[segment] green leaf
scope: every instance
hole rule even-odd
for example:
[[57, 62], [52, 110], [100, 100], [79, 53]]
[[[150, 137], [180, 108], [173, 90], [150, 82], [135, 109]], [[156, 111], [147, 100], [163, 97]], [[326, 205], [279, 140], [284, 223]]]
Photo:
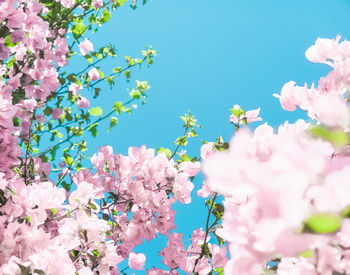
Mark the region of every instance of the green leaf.
[[85, 31], [85, 25], [82, 23], [77, 23], [77, 24], [73, 26], [72, 31], [73, 34], [76, 39], [83, 35], [83, 34]]
[[51, 115], [53, 110], [53, 109], [47, 106], [44, 111], [43, 113], [47, 116]]
[[98, 97], [101, 90], [101, 88], [94, 88], [94, 97], [92, 98], [94, 98]]
[[334, 146], [339, 147], [349, 144], [350, 141], [348, 135], [344, 132], [340, 130], [335, 130], [337, 131], [332, 132], [322, 126], [315, 126], [309, 130], [312, 134], [326, 141], [331, 142]]
[[13, 56], [12, 59], [11, 57], [7, 63], [7, 67], [10, 68], [11, 68], [16, 60], [15, 56], [14, 58]]
[[121, 6], [128, 0], [116, 0], [116, 4], [117, 2], [119, 6]]
[[40, 155], [39, 158], [40, 158], [42, 162], [48, 162], [48, 159], [46, 155], [44, 154], [42, 155]]
[[345, 207], [341, 212], [341, 216], [345, 218], [350, 218], [350, 206]]
[[5, 40], [5, 44], [9, 49], [9, 47], [13, 47], [16, 46], [16, 43], [13, 43], [10, 39], [10, 35], [8, 35]]
[[93, 57], [92, 59], [91, 55], [87, 54], [83, 57], [85, 57], [87, 61], [91, 64], [93, 61]]
[[223, 268], [218, 268], [214, 271], [218, 274], [221, 275], [225, 274], [223, 272]]
[[34, 273], [41, 275], [45, 275], [47, 274], [43, 271], [38, 269], [34, 269]]
[[51, 210], [54, 216], [55, 214], [56, 216], [57, 210], [56, 208], [51, 208]]
[[98, 257], [100, 256], [99, 252], [96, 250], [94, 250], [92, 251], [95, 256]]
[[109, 21], [109, 20], [111, 17], [111, 15], [108, 9], [104, 9], [106, 10], [103, 10], [102, 14], [103, 18], [104, 23], [105, 22]]
[[118, 67], [111, 70], [115, 73], [120, 73], [121, 71], [121, 67]]
[[134, 99], [139, 99], [141, 96], [141, 92], [137, 90], [132, 90], [130, 93], [130, 97], [132, 97]]
[[65, 182], [67, 181], [62, 181], [61, 184], [64, 189], [69, 192], [70, 190], [70, 185]]
[[118, 119], [115, 117], [111, 117], [110, 120], [110, 124], [108, 130], [109, 133], [113, 127], [118, 123]]
[[76, 166], [76, 171], [77, 171], [81, 170], [82, 166], [80, 162], [78, 162]]
[[223, 245], [224, 243], [224, 239], [223, 239], [220, 237], [216, 235], [214, 236], [217, 238], [218, 242], [219, 245]]
[[313, 251], [311, 249], [307, 249], [309, 250], [306, 250], [302, 252], [299, 254], [301, 257], [308, 258], [312, 258], [313, 254]]
[[20, 100], [25, 99], [25, 93], [24, 89], [23, 89], [19, 87], [13, 94], [12, 92], [12, 104], [17, 104]]
[[212, 212], [214, 216], [218, 219], [221, 219], [223, 217], [224, 211], [224, 206], [221, 204], [219, 204], [215, 203], [214, 206], [213, 212]]
[[69, 154], [65, 153], [64, 155], [64, 159], [68, 166], [73, 166], [74, 162], [74, 160]]
[[19, 274], [24, 275], [31, 275], [30, 268], [31, 267], [27, 267], [23, 265], [19, 264], [17, 264], [19, 267], [21, 271], [21, 273]]
[[191, 161], [191, 158], [186, 154], [182, 154], [181, 153], [180, 158], [182, 161], [182, 162]]
[[88, 206], [89, 204], [90, 208], [96, 211], [97, 209], [96, 205], [93, 203], [91, 202], [89, 202]]
[[118, 102], [115, 102], [113, 106], [113, 110], [118, 114], [119, 114], [124, 110], [124, 106], [122, 102], [120, 101], [116, 101]]
[[75, 74], [71, 74], [66, 77], [68, 81], [73, 82], [75, 83], [77, 80], [77, 78]]
[[66, 81], [64, 78], [59, 78], [59, 83], [62, 85], [64, 85]]
[[103, 214], [102, 218], [107, 221], [109, 221], [110, 217], [108, 214], [103, 213]]
[[89, 111], [90, 114], [94, 116], [101, 116], [103, 113], [103, 111], [101, 107], [94, 107], [96, 108], [91, 108]]
[[99, 59], [102, 59], [103, 58], [103, 54], [102, 53], [98, 53], [94, 52], [91, 54]]
[[172, 154], [171, 152], [172, 151], [166, 148], [160, 147], [162, 148], [157, 149], [157, 154], [164, 153], [165, 153], [166, 157], [169, 158], [170, 158]]
[[109, 75], [108, 78], [107, 76], [105, 80], [109, 83], [109, 85], [112, 87], [115, 83], [113, 79], [116, 77], [114, 76], [110, 77]]
[[349, 136], [344, 132], [340, 130], [336, 130], [336, 131], [332, 133], [332, 139], [331, 141], [335, 146], [340, 147], [344, 146], [348, 144], [349, 144]]
[[189, 133], [190, 136], [192, 137], [196, 137], [199, 135], [193, 130], [195, 129], [191, 129]]
[[238, 118], [242, 112], [242, 110], [240, 109], [231, 109], [229, 110], [233, 113], [231, 114], [235, 116]]
[[[101, 79], [104, 78], [104, 74], [101, 70], [97, 69], [100, 77]], [[102, 58], [101, 56], [100, 60]]]
[[88, 129], [89, 133], [90, 131], [92, 135], [94, 137], [96, 137], [98, 132], [97, 131], [97, 127], [99, 124], [100, 123], [95, 123], [91, 125]]
[[188, 144], [187, 137], [185, 136], [181, 136], [183, 137], [179, 137], [175, 142], [176, 145], [182, 146], [186, 146]]
[[56, 152], [58, 148], [58, 146], [56, 146], [50, 150], [50, 153], [51, 157], [50, 161], [53, 161], [54, 160], [56, 156]]
[[199, 245], [202, 249], [202, 250], [204, 253], [204, 254], [207, 258], [211, 258], [212, 255], [211, 254], [209, 249], [209, 245], [210, 244], [207, 243]]
[[19, 117], [14, 117], [13, 120], [13, 125], [15, 126], [19, 126], [21, 121]]
[[325, 213], [321, 213], [319, 214], [315, 214], [308, 218], [304, 225], [303, 232], [308, 232], [313, 233], [324, 234], [333, 233], [337, 231], [340, 228], [342, 220], [340, 216], [338, 215]]

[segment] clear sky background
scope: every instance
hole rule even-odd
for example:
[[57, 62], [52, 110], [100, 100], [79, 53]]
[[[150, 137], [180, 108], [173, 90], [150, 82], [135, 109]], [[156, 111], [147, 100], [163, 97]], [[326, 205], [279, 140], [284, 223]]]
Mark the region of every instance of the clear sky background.
[[[125, 56], [140, 57], [140, 52], [145, 45], [151, 45], [159, 52], [152, 67], [132, 73], [137, 80], [147, 80], [151, 87], [146, 105], [140, 107], [130, 116], [122, 114], [119, 118], [119, 124], [108, 134], [102, 134], [102, 127], [96, 139], [88, 138], [89, 150], [90, 155], [97, 151], [97, 147], [107, 144], [112, 145], [115, 151], [126, 154], [129, 146], [166, 147], [175, 149], [174, 140], [184, 132], [179, 117], [189, 110], [196, 116], [202, 128], [199, 132], [199, 138], [190, 144], [189, 155], [199, 155], [200, 140], [213, 141], [220, 133], [227, 142], [233, 136], [234, 128], [229, 122], [229, 108], [238, 103], [245, 110], [261, 108], [261, 118], [276, 128], [286, 120], [293, 122], [304, 114], [296, 112], [291, 113], [282, 110], [277, 99], [271, 95], [279, 92], [284, 83], [293, 80], [299, 85], [317, 83], [318, 79], [330, 70], [326, 66], [308, 62], [304, 54], [307, 48], [316, 41], [317, 37], [334, 38], [339, 34], [344, 38], [350, 39], [350, 0], [344, 0], [205, 0], [153, 0], [144, 6], [140, 5], [136, 11], [124, 6], [112, 14], [112, 19], [95, 34], [88, 36], [97, 48], [109, 42], [116, 46], [118, 58], [103, 65], [102, 69], [106, 71], [117, 66]], [[194, 203], [190, 205], [176, 205], [177, 214], [176, 218], [177, 232], [182, 232], [186, 241], [193, 230], [199, 227], [205, 227], [206, 215], [204, 200], [196, 198], [196, 193], [203, 178], [199, 177], [195, 182], [196, 187], [192, 194]], [[114, 102], [127, 94], [126, 88], [135, 85], [120, 78], [112, 91], [107, 87], [102, 91], [102, 95], [92, 106], [101, 106], [106, 111], [110, 109]], [[146, 267], [163, 267], [157, 254], [166, 243], [166, 238], [161, 238], [138, 247], [135, 251], [145, 253], [147, 257]], [[81, 68], [79, 64], [72, 64], [71, 68]], [[126, 274], [133, 274], [133, 270], [128, 269]], [[146, 274], [143, 270], [134, 274]]]

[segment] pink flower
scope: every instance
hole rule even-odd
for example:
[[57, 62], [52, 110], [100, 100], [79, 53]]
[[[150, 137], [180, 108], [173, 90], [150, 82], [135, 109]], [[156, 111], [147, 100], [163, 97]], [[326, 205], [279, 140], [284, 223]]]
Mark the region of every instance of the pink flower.
[[74, 4], [75, 0], [59, 0], [57, 1], [61, 3], [63, 7], [67, 8], [71, 8]]
[[292, 258], [282, 258], [281, 262], [278, 265], [278, 269], [277, 274], [280, 275], [301, 275], [299, 274], [308, 275], [314, 275], [316, 272], [315, 267], [305, 259], [301, 258], [300, 259]]
[[17, 10], [10, 15], [9, 14], [8, 21], [8, 26], [11, 28], [19, 29], [23, 29], [23, 25], [25, 21], [27, 16], [26, 15], [24, 12]]
[[188, 174], [189, 177], [192, 177], [199, 173], [200, 169], [200, 164], [199, 162], [195, 162], [188, 161], [180, 163], [179, 167], [180, 171], [182, 171]]
[[88, 75], [90, 79], [91, 80], [93, 81], [99, 79], [100, 77], [99, 71], [95, 68], [91, 69], [88, 73]]
[[26, 34], [26, 32], [22, 30], [16, 30], [11, 34], [11, 38], [10, 38], [13, 43], [16, 43], [21, 41], [25, 38]]
[[203, 160], [207, 158], [209, 156], [215, 152], [214, 143], [215, 142], [208, 142], [210, 143], [203, 144], [201, 148], [201, 157]]
[[58, 108], [53, 109], [52, 113], [52, 117], [53, 119], [57, 119], [60, 118], [60, 114], [61, 115], [63, 111], [62, 109], [57, 107]]
[[72, 207], [76, 207], [79, 205], [85, 205], [91, 200], [94, 198], [97, 198], [97, 194], [102, 190], [98, 189], [94, 189], [94, 185], [87, 182], [80, 182], [78, 185], [76, 190], [71, 193], [69, 198], [69, 202]]
[[86, 37], [84, 40], [84, 41], [79, 44], [79, 49], [81, 54], [84, 56], [89, 52], [94, 50], [93, 45]]
[[70, 91], [74, 94], [72, 95], [77, 95], [78, 93], [82, 88], [82, 86], [78, 86], [77, 84], [73, 83], [69, 85], [69, 91]]
[[88, 108], [90, 107], [90, 103], [88, 99], [85, 97], [80, 97], [82, 98], [78, 99], [77, 103], [80, 108]]
[[97, 9], [103, 6], [103, 1], [101, 0], [93, 0], [93, 6]]
[[[260, 111], [260, 108], [259, 108], [255, 110], [251, 110], [244, 113], [244, 112], [239, 105], [234, 105], [233, 111], [239, 111], [242, 113], [235, 115], [236, 114], [232, 114], [230, 117], [230, 122], [236, 124], [242, 124], [249, 123], [257, 121], [261, 121], [262, 119], [258, 116]], [[244, 121], [245, 119], [245, 123]]]
[[210, 247], [210, 251], [212, 255], [212, 263], [214, 268], [222, 267], [226, 264], [227, 260], [227, 255], [226, 257], [227, 251], [226, 253], [226, 248], [224, 245], [220, 247], [218, 245], [214, 244]]
[[9, 55], [10, 52], [9, 47], [8, 49], [4, 43], [4, 39], [0, 39], [0, 59], [3, 60], [7, 59]]
[[58, 79], [58, 74], [56, 70], [55, 69], [51, 69], [43, 75], [45, 76], [40, 84], [40, 89], [42, 89], [45, 94], [45, 97], [49, 95], [50, 92], [53, 92], [57, 90], [60, 86]]
[[129, 258], [128, 263], [129, 267], [136, 270], [143, 270], [146, 259], [145, 255], [141, 253], [133, 253], [133, 252], [129, 254]]
[[311, 46], [306, 52], [305, 55], [310, 61], [318, 63], [329, 63], [328, 60], [333, 60], [337, 58], [338, 54], [338, 43], [340, 39], [340, 36], [336, 36], [338, 37], [334, 40], [335, 39], [328, 39], [318, 38], [316, 41], [315, 45]]
[[156, 268], [151, 268], [153, 269], [147, 270], [147, 275], [167, 275], [170, 273], [167, 271]]
[[247, 123], [249, 123], [257, 121], [262, 121], [262, 118], [259, 117], [260, 108], [257, 108], [259, 109], [247, 111], [246, 114]]
[[349, 127], [350, 117], [349, 109], [346, 104], [344, 99], [340, 99], [340, 97], [336, 94], [323, 94], [318, 97], [313, 104], [313, 110], [316, 117], [319, 121], [331, 127], [337, 127], [337, 126], [345, 128]]
[[94, 274], [89, 267], [84, 267], [78, 270], [79, 275], [92, 275]]
[[201, 186], [201, 190], [200, 188], [197, 192], [197, 196], [207, 198], [208, 196], [213, 194], [213, 193], [208, 186], [205, 181], [204, 181], [202, 185]]

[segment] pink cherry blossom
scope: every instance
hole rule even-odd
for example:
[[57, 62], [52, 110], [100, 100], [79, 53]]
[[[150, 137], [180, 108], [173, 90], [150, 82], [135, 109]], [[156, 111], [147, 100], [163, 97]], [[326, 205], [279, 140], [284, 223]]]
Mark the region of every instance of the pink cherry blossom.
[[80, 97], [77, 102], [77, 105], [81, 108], [89, 108], [90, 106], [90, 101], [85, 97]]
[[257, 108], [259, 109], [247, 111], [246, 114], [247, 123], [249, 123], [257, 121], [262, 121], [262, 118], [259, 117], [260, 108]]
[[136, 270], [143, 270], [146, 259], [145, 255], [141, 253], [133, 253], [133, 252], [129, 254], [129, 258], [128, 263], [129, 267]]
[[103, 5], [103, 1], [101, 0], [93, 0], [93, 6], [97, 9], [102, 7]]
[[59, 0], [57, 1], [61, 3], [63, 7], [68, 8], [70, 8], [74, 5], [75, 1], [76, 0]]
[[215, 152], [214, 146], [214, 142], [210, 142], [202, 145], [200, 155], [201, 153], [201, 157], [203, 160], [207, 158], [207, 157]]
[[53, 109], [52, 113], [52, 117], [53, 119], [57, 119], [61, 117], [60, 116], [63, 112], [63, 110], [62, 109], [57, 107], [58, 108]]
[[345, 128], [349, 126], [350, 120], [350, 115], [348, 106], [346, 104], [344, 98], [343, 100], [336, 94], [323, 94], [316, 99], [313, 104], [313, 111], [317, 119], [328, 126], [333, 127], [340, 127]]
[[[238, 115], [232, 114], [230, 117], [230, 122], [236, 124], [244, 124], [243, 121], [243, 120], [247, 123], [251, 123], [256, 121], [260, 121], [262, 120], [259, 116], [260, 108], [257, 108], [259, 109], [247, 111], [245, 114], [242, 113], [237, 116]], [[241, 107], [238, 105], [234, 105], [234, 110], [238, 110], [242, 111]]]
[[84, 41], [79, 44], [79, 49], [81, 54], [84, 56], [91, 51], [93, 51], [94, 50], [93, 45], [86, 37], [84, 40]]
[[188, 176], [191, 177], [195, 176], [200, 170], [200, 164], [199, 162], [195, 162], [188, 161], [180, 163], [179, 167], [180, 171], [186, 172]]
[[88, 73], [88, 75], [90, 79], [91, 80], [93, 81], [99, 79], [100, 77], [99, 71], [95, 68], [91, 69]]

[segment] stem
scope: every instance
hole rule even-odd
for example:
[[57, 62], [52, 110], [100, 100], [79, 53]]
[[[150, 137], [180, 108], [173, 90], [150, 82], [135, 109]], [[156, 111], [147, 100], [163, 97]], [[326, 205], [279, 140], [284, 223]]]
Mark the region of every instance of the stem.
[[[57, 146], [59, 146], [64, 143], [68, 141], [72, 138], [76, 136], [76, 134], [72, 134], [62, 141], [61, 141], [56, 144], [49, 147], [43, 151], [33, 156], [35, 157], [39, 156], [48, 152], [52, 149]], [[99, 122], [103, 120], [112, 115], [115, 111], [113, 110], [106, 114], [106, 115], [101, 117], [88, 125], [87, 126], [83, 128], [83, 131], [87, 130], [88, 128], [94, 124]], [[135, 100], [136, 99], [132, 99], [123, 104], [125, 106], [129, 104]]]
[[[180, 146], [180, 144], [178, 144], [174, 152], [169, 159], [170, 160], [174, 157], [178, 150]], [[184, 136], [187, 134], [189, 127], [186, 127], [185, 130]]]
[[98, 79], [96, 82], [91, 85], [83, 86], [86, 87], [92, 87], [99, 83], [100, 82], [104, 80], [108, 77], [110, 77], [120, 74], [133, 67], [137, 65], [141, 65], [147, 58], [147, 56], [143, 58], [141, 63], [136, 63], [132, 65], [129, 65], [120, 71], [119, 72], [115, 72], [103, 77], [103, 78]]
[[29, 150], [28, 150], [30, 145], [31, 135], [31, 129], [33, 122], [33, 121], [35, 118], [35, 110], [34, 110], [32, 119], [31, 120], [29, 128], [28, 139], [25, 145], [26, 150], [25, 154], [24, 167], [24, 181], [26, 185], [28, 184], [27, 169], [27, 165], [29, 154]]
[[61, 176], [56, 184], [57, 187], [59, 184], [68, 173], [73, 165], [76, 159], [77, 158], [80, 151], [78, 150], [74, 158], [72, 163], [68, 166], [67, 170], [64, 174], [64, 175]]
[[67, 18], [81, 3], [81, 1], [79, 1], [71, 8], [70, 8], [68, 12], [62, 17], [60, 21], [56, 21], [51, 28], [53, 29], [59, 25], [57, 24], [59, 24], [66, 19], [67, 19]]
[[[202, 248], [202, 250], [199, 257], [196, 259], [195, 264], [193, 270], [194, 273], [195, 271], [195, 269], [197, 265], [199, 260], [205, 255], [205, 250], [208, 236], [209, 232], [209, 231], [211, 227], [209, 227], [210, 216], [212, 212], [215, 201], [218, 195], [219, 194], [215, 193], [212, 200], [209, 210], [206, 223], [206, 229], [204, 241]], [[215, 225], [215, 222], [214, 223]]]
[[79, 209], [77, 208], [74, 209], [65, 214], [61, 216], [58, 216], [44, 222], [42, 225], [44, 225], [55, 220], [60, 220], [69, 216], [69, 215]]

